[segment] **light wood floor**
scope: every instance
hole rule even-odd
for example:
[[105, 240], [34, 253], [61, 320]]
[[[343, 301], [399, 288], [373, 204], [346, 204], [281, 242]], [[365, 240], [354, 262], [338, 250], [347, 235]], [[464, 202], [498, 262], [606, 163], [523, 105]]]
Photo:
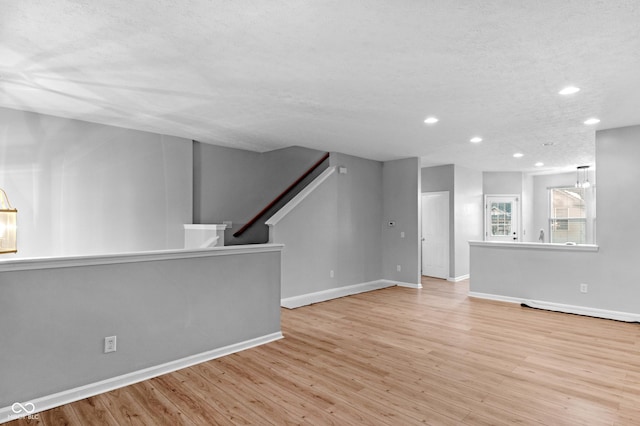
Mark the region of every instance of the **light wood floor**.
[[[282, 326], [285, 339], [39, 414], [38, 424], [53, 425], [149, 425], [276, 424], [353, 425], [357, 424], [390, 425], [433, 424], [466, 425], [536, 424], [553, 425], [640, 425], [640, 325], [522, 308], [518, 305], [467, 298], [468, 283], [454, 283], [424, 278], [422, 290], [394, 287], [282, 312]], [[27, 424], [26, 419], [9, 424]]]

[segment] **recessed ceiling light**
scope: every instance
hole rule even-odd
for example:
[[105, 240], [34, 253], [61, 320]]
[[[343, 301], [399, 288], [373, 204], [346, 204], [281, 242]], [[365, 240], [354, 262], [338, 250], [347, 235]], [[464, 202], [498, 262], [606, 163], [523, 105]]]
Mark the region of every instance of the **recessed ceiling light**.
[[546, 142], [541, 145], [545, 146], [552, 146], [556, 143], [552, 142]]
[[581, 90], [580, 89], [580, 88], [573, 86], [568, 86], [559, 91], [559, 94], [564, 95], [568, 95], [576, 93]]
[[592, 125], [596, 124], [600, 122], [600, 119], [596, 118], [591, 118], [584, 121], [584, 124], [588, 125]]
[[429, 117], [427, 117], [424, 121], [424, 123], [429, 124], [434, 124], [438, 122], [439, 120], [438, 118], [431, 116]]
[[517, 158], [521, 158], [525, 155], [522, 153], [516, 153], [512, 155], [514, 156], [512, 157]]
[[539, 167], [544, 166], [544, 163], [542, 162], [538, 162], [534, 164], [536, 165], [534, 166]]
[[470, 139], [470, 142], [474, 143], [478, 143], [482, 142], [483, 139], [480, 137], [474, 137]]

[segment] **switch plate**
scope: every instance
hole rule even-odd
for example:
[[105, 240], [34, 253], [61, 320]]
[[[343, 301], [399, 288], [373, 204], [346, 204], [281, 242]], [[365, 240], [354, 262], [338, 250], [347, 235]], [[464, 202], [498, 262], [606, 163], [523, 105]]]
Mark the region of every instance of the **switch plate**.
[[403, 230], [400, 234], [401, 239], [402, 238], [405, 238], [405, 233]]
[[110, 337], [105, 337], [104, 342], [104, 353], [116, 352], [116, 336], [108, 336]]

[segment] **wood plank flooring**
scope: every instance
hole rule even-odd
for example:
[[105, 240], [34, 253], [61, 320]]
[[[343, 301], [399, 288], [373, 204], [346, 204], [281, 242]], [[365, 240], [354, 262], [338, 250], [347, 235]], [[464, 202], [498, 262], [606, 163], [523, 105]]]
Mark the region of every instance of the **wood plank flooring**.
[[511, 304], [467, 298], [468, 284], [423, 278], [423, 290], [394, 287], [282, 312], [282, 326], [285, 339], [44, 412], [35, 420], [21, 419], [8, 424], [77, 425], [276, 425], [299, 424], [326, 425], [407, 425], [418, 424], [451, 425], [636, 425], [640, 424], [640, 325], [530, 309]]

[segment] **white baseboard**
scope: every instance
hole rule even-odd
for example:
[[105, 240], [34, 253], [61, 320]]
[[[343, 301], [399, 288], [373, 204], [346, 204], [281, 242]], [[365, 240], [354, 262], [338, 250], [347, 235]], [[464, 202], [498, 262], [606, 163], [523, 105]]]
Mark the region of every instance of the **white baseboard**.
[[470, 275], [469, 274], [465, 274], [457, 277], [451, 277], [447, 278], [447, 281], [454, 282], [459, 282], [464, 280], [469, 279]]
[[390, 283], [390, 287], [396, 285], [400, 287], [404, 287], [411, 288], [419, 289], [423, 288], [422, 284], [420, 283], [409, 283], [396, 281], [388, 280], [380, 280], [382, 281]]
[[[281, 332], [277, 332], [191, 356], [163, 364], [97, 382], [27, 401], [15, 401], [28, 409], [31, 413], [15, 413], [11, 406], [0, 408], [0, 424], [23, 417], [32, 416], [40, 412], [123, 387], [127, 386], [165, 374], [234, 353], [281, 339], [283, 336]], [[30, 411], [33, 405], [34, 411]]]
[[506, 296], [498, 295], [483, 293], [473, 292], [469, 291], [468, 294], [471, 297], [499, 301], [519, 304], [523, 303], [525, 299]]
[[296, 308], [337, 298], [380, 289], [398, 285], [397, 283], [387, 280], [377, 280], [374, 281], [347, 286], [334, 288], [316, 292], [281, 299], [281, 306], [290, 309]]
[[625, 322], [640, 322], [640, 314], [616, 311], [606, 310], [596, 308], [562, 304], [558, 303], [503, 296], [483, 293], [469, 292], [469, 296], [473, 297], [514, 303], [523, 304], [533, 308], [565, 313], [575, 314], [599, 318], [610, 319]]

